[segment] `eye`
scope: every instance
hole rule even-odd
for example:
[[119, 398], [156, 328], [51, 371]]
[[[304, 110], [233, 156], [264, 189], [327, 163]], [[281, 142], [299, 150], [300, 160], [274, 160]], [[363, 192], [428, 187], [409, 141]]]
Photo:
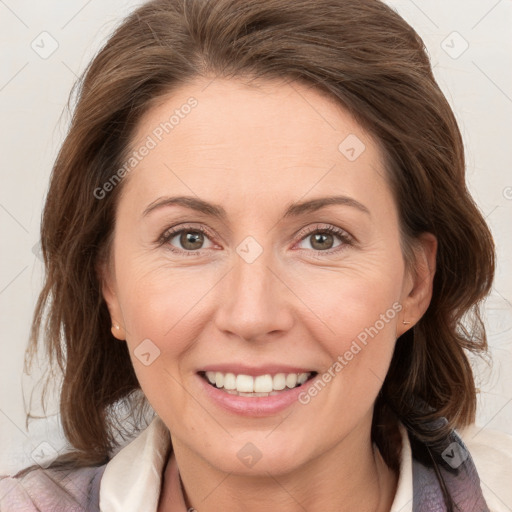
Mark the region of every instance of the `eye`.
[[[160, 244], [167, 244], [172, 251], [179, 252], [189, 255], [197, 254], [197, 251], [213, 246], [206, 231], [200, 227], [181, 227], [180, 229], [176, 228], [173, 228], [165, 232], [160, 239]], [[211, 245], [204, 247], [205, 241], [209, 241]]]
[[306, 242], [309, 247], [298, 247], [301, 249], [311, 250], [319, 252], [323, 252], [328, 254], [342, 250], [344, 246], [352, 244], [352, 237], [345, 231], [337, 227], [329, 225], [317, 225], [307, 229], [305, 235], [303, 232], [300, 244]]
[[[327, 254], [340, 251], [347, 245], [352, 245], [353, 241], [352, 237], [344, 230], [335, 226], [329, 225], [316, 225], [306, 229], [301, 235], [301, 240], [298, 245], [300, 250], [310, 250]], [[171, 251], [183, 254], [188, 256], [200, 254], [201, 249], [211, 248], [215, 245], [211, 242], [209, 233], [202, 227], [184, 226], [178, 226], [168, 230], [160, 237], [159, 242], [162, 245], [166, 245]], [[309, 247], [299, 247], [306, 242]], [[206, 241], [209, 245], [205, 246]]]

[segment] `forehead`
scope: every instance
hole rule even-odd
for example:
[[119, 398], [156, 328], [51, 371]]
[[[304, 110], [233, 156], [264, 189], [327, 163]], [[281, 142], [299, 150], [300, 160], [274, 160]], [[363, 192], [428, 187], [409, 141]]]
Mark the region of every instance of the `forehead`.
[[160, 98], [141, 119], [131, 145], [131, 150], [136, 151], [151, 141], [151, 148], [127, 177], [142, 194], [155, 195], [162, 186], [178, 186], [205, 198], [214, 193], [217, 200], [233, 198], [237, 194], [263, 195], [267, 198], [282, 197], [285, 192], [294, 200], [310, 192], [321, 194], [337, 192], [363, 196], [372, 188], [385, 186], [383, 159], [378, 146], [372, 138], [336, 101], [317, 89], [299, 82], [261, 81], [248, 83], [240, 80], [216, 79], [210, 80], [202, 79], [183, 86]]

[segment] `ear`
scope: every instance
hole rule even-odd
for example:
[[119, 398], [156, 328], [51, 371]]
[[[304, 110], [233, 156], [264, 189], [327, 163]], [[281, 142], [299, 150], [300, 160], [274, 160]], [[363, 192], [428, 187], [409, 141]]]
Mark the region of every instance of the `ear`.
[[[413, 327], [421, 318], [427, 310], [432, 298], [434, 276], [436, 271], [437, 239], [432, 233], [424, 232], [417, 238], [416, 245], [414, 249], [415, 259], [413, 266], [414, 268], [408, 270], [408, 275], [404, 282], [401, 304], [403, 305], [402, 313], [397, 330], [397, 337]], [[403, 324], [404, 320], [407, 324]]]
[[106, 303], [110, 314], [112, 326], [111, 331], [114, 337], [120, 340], [125, 340], [126, 336], [124, 319], [116, 292], [115, 270], [113, 264], [108, 259], [104, 259], [98, 264], [96, 269], [103, 297]]

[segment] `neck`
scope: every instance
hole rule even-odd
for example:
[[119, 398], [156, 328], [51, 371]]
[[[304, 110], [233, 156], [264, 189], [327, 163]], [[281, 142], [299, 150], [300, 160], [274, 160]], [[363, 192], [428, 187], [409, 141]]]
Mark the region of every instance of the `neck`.
[[[218, 470], [177, 440], [173, 440], [174, 455], [179, 469], [184, 500], [188, 509], [194, 509], [199, 512], [230, 512], [242, 509], [246, 512], [273, 512], [278, 504], [280, 512], [318, 512], [328, 510], [370, 512], [388, 512], [391, 507], [397, 486], [397, 475], [386, 465], [377, 448], [372, 445], [368, 431], [367, 436], [358, 435], [359, 441], [347, 438], [330, 450], [290, 471], [277, 474], [266, 471], [251, 474], [229, 473]], [[165, 491], [168, 475], [167, 469], [164, 477], [162, 499], [159, 512], [175, 510], [166, 506], [171, 501]]]

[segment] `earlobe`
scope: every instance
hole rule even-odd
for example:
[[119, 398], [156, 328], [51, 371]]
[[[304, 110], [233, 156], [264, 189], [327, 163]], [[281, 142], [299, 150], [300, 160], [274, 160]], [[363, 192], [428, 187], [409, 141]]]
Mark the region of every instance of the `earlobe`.
[[122, 341], [126, 340], [125, 339], [125, 330], [117, 323], [113, 323], [112, 327], [111, 328], [112, 335], [116, 338]]
[[114, 337], [120, 340], [126, 340], [126, 335], [124, 327], [124, 321], [116, 292], [115, 293], [114, 273], [106, 261], [97, 266], [97, 273], [100, 284], [102, 294], [110, 314], [112, 324], [111, 331]]
[[415, 249], [415, 264], [410, 274], [412, 282], [409, 282], [408, 290], [404, 290], [406, 295], [402, 302], [403, 306], [403, 312], [400, 325], [397, 328], [397, 337], [415, 325], [421, 318], [429, 307], [431, 301], [433, 290], [433, 282], [436, 269], [437, 239], [432, 233], [425, 232], [418, 237]]

